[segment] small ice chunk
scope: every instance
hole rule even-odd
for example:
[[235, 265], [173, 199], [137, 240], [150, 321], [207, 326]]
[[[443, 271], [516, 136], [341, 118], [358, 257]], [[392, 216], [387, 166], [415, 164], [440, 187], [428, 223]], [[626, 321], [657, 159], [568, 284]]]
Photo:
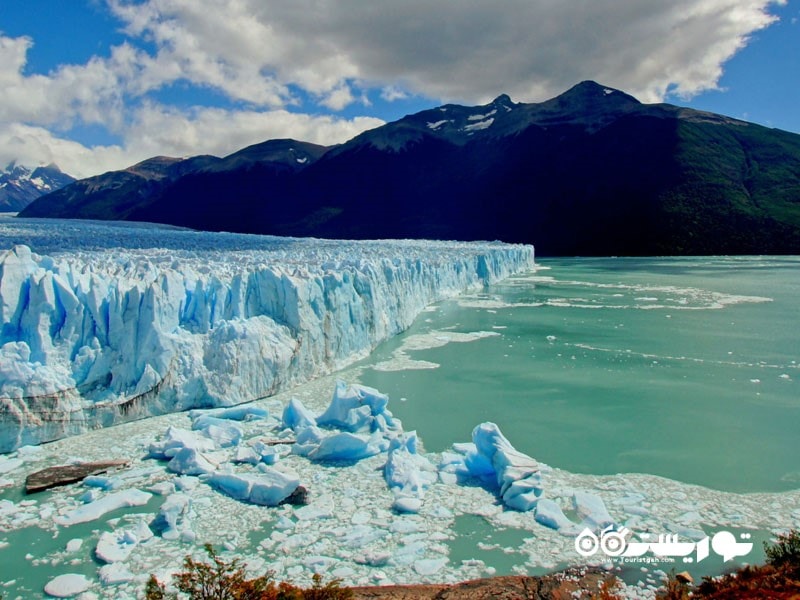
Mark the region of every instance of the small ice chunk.
[[167, 469], [173, 472], [186, 475], [199, 475], [213, 473], [218, 467], [208, 460], [203, 454], [192, 448], [182, 448], [175, 454], [167, 465]]
[[145, 505], [153, 495], [137, 489], [128, 489], [112, 493], [104, 497], [79, 507], [62, 515], [57, 516], [53, 519], [58, 525], [67, 526], [92, 521], [101, 517], [107, 513], [120, 508]]
[[85, 487], [96, 487], [108, 491], [117, 489], [124, 483], [120, 478], [97, 475], [86, 476], [82, 483]]
[[140, 520], [132, 531], [140, 543], [148, 540], [154, 537], [153, 532], [144, 520]]
[[180, 529], [186, 525], [186, 520], [191, 507], [191, 498], [187, 495], [183, 493], [175, 493], [168, 497], [162, 504], [158, 515], [153, 521], [151, 525], [156, 532], [160, 532], [163, 539], [172, 540], [177, 539], [180, 534]]
[[75, 538], [68, 541], [66, 545], [66, 552], [73, 553], [79, 551], [82, 546], [83, 542], [82, 538]]
[[301, 456], [306, 456], [312, 452], [317, 447], [324, 437], [323, 433], [317, 426], [310, 426], [305, 428], [300, 429], [297, 435], [296, 442], [292, 447], [292, 453]]
[[422, 500], [415, 497], [409, 497], [397, 496], [392, 505], [393, 509], [400, 513], [410, 513], [414, 514], [418, 513], [422, 506]]
[[325, 412], [316, 419], [319, 426], [333, 427], [351, 432], [392, 429], [397, 427], [392, 415], [387, 409], [388, 397], [371, 387], [355, 384], [348, 386], [344, 381], [337, 381], [331, 403]]
[[23, 465], [23, 461], [19, 459], [8, 459], [4, 457], [0, 456], [0, 474], [5, 474], [10, 472]]
[[282, 424], [284, 428], [291, 429], [296, 432], [301, 429], [317, 425], [316, 417], [303, 405], [301, 401], [295, 398], [291, 398], [282, 415]]
[[161, 441], [150, 444], [149, 449], [149, 456], [153, 458], [162, 459], [167, 459], [172, 458], [180, 449], [192, 449], [202, 452], [215, 450], [214, 442], [207, 437], [196, 432], [174, 427], [169, 427]]
[[312, 504], [299, 508], [294, 511], [295, 517], [300, 521], [306, 521], [329, 518], [333, 516], [334, 508], [333, 499], [329, 496], [322, 496]]
[[388, 486], [396, 496], [392, 507], [399, 512], [415, 513], [420, 510], [425, 489], [437, 480], [436, 469], [427, 458], [418, 453], [418, 440], [416, 432], [412, 431], [392, 440], [384, 470], [384, 475]]
[[560, 506], [552, 500], [544, 498], [540, 498], [536, 506], [535, 515], [536, 521], [545, 526], [556, 530], [569, 529], [578, 526], [565, 516]]
[[215, 474], [208, 481], [209, 485], [233, 498], [255, 504], [269, 506], [276, 506], [294, 492], [299, 484], [299, 478], [281, 472], [264, 465], [261, 470], [261, 474], [257, 475], [222, 473]]
[[585, 492], [579, 491], [573, 492], [573, 501], [574, 507], [577, 513], [583, 520], [584, 525], [593, 529], [602, 529], [615, 523], [609, 514], [603, 501], [599, 496]]
[[243, 433], [241, 428], [227, 419], [219, 418], [207, 415], [202, 415], [193, 420], [192, 429], [198, 431], [202, 431], [207, 437], [211, 439], [220, 447], [224, 448], [238, 445], [241, 440]]
[[446, 557], [442, 558], [436, 559], [423, 559], [415, 561], [413, 566], [418, 575], [425, 576], [434, 575], [443, 568], [448, 561]]
[[101, 583], [105, 586], [117, 585], [131, 581], [135, 578], [135, 575], [130, 571], [126, 565], [117, 562], [112, 564], [107, 564], [100, 568], [98, 573]]
[[175, 492], [175, 486], [173, 482], [167, 481], [161, 481], [147, 488], [151, 492], [155, 494], [163, 496], [167, 496]]
[[536, 460], [516, 450], [504, 436], [496, 424], [487, 422], [479, 425], [473, 430], [474, 451], [468, 452], [464, 462], [472, 475], [482, 477], [490, 476], [489, 465], [494, 472], [496, 482], [499, 487], [499, 493], [506, 506], [515, 510], [526, 511], [534, 507], [542, 493], [540, 466]]
[[308, 457], [313, 460], [322, 462], [327, 461], [357, 461], [377, 454], [381, 451], [380, 446], [381, 439], [366, 438], [347, 432], [341, 432], [324, 438], [316, 448], [309, 452]]
[[201, 416], [207, 416], [219, 419], [223, 419], [239, 421], [248, 421], [264, 419], [269, 416], [268, 410], [266, 409], [247, 404], [226, 408], [213, 409], [209, 411], [193, 410], [188, 413], [191, 420]]
[[98, 541], [95, 551], [97, 558], [106, 563], [112, 563], [124, 561], [128, 558], [138, 543], [138, 539], [132, 531], [126, 530], [114, 532], [103, 532]]
[[84, 575], [69, 573], [57, 576], [46, 584], [44, 588], [45, 593], [52, 597], [63, 598], [67, 598], [75, 596], [89, 589], [91, 583]]
[[233, 460], [236, 463], [246, 463], [255, 465], [261, 462], [261, 457], [252, 447], [244, 446], [239, 446]]

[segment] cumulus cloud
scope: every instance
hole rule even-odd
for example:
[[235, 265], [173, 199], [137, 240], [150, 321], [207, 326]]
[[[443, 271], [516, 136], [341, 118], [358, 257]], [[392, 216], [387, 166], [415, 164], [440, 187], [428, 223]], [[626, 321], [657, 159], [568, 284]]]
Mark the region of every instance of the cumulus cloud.
[[27, 53], [34, 43], [30, 37], [11, 38], [0, 35], [0, 84], [4, 92], [0, 104], [0, 123], [22, 122], [30, 124], [67, 126], [76, 121], [102, 124], [108, 126], [119, 126], [122, 120], [126, 79], [134, 76], [137, 52], [126, 44], [113, 49], [108, 59], [93, 58], [83, 65], [65, 65], [46, 75], [24, 75], [23, 71], [27, 61]]
[[688, 96], [716, 86], [724, 62], [746, 43], [750, 34], [774, 22], [768, 7], [786, 0], [630, 0], [619, 2], [584, 0], [554, 3], [549, 0], [466, 0], [459, 3], [421, 0], [387, 3], [342, 2], [237, 0], [146, 0], [143, 4], [112, 0], [117, 14], [128, 22], [131, 34], [152, 36], [162, 47], [164, 61], [177, 61], [192, 80], [219, 87], [233, 97], [262, 98], [238, 83], [260, 73], [270, 83], [298, 86], [326, 98], [352, 79], [366, 86], [406, 89], [433, 98], [478, 102], [506, 91], [523, 100], [542, 100], [584, 79], [594, 79], [633, 93], [651, 102], [662, 99], [668, 87]]
[[116, 145], [89, 148], [79, 143], [57, 136], [47, 129], [16, 123], [0, 125], [0, 168], [13, 161], [30, 166], [34, 166], [55, 163], [65, 172], [77, 178], [82, 178], [112, 170], [123, 168], [141, 160], [147, 156], [137, 156]]
[[226, 155], [251, 144], [269, 139], [290, 138], [326, 145], [341, 143], [368, 129], [382, 125], [384, 121], [369, 117], [358, 117], [351, 119], [344, 119], [328, 115], [312, 115], [292, 113], [284, 110], [264, 111], [237, 111], [214, 108], [196, 109], [187, 113], [161, 105], [145, 105], [137, 114], [132, 128], [143, 132], [131, 141], [130, 150], [138, 154], [150, 155], [161, 154], [176, 156], [184, 156], [202, 154]]

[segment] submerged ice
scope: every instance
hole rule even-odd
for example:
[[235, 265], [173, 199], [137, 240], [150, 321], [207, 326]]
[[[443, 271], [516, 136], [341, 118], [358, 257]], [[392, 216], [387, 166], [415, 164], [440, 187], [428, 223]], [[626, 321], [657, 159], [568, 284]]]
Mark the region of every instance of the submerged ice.
[[[32, 240], [34, 249], [18, 244], [0, 253], [0, 453], [131, 419], [200, 407], [227, 407], [270, 395], [364, 357], [375, 345], [407, 328], [428, 304], [533, 267], [533, 248], [497, 243], [467, 243], [404, 241], [357, 242], [289, 239], [91, 224], [70, 224], [62, 240], [55, 227], [22, 221], [0, 227], [0, 242]], [[214, 429], [219, 425], [209, 421], [206, 427], [233, 442], [236, 428]], [[43, 229], [56, 240], [41, 241]], [[49, 254], [35, 253], [40, 244]]]

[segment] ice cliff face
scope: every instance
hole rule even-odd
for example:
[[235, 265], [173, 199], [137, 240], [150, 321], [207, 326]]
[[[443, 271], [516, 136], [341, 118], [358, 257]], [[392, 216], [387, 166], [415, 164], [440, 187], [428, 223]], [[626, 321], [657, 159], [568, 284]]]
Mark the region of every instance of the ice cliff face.
[[[495, 243], [461, 243], [408, 241], [340, 242], [215, 234], [93, 224], [73, 225], [72, 233], [58, 238], [58, 222], [0, 226], [0, 243], [11, 248], [0, 253], [0, 453], [123, 421], [197, 407], [230, 406], [265, 396], [351, 363], [369, 353], [377, 344], [405, 329], [426, 305], [533, 267], [533, 247]], [[48, 255], [36, 254], [27, 246], [8, 243], [24, 239]]]

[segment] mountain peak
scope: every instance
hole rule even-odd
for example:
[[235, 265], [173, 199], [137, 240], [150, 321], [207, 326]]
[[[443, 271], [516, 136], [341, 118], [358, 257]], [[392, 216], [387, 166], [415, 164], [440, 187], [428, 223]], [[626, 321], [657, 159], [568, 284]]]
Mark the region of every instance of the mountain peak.
[[592, 80], [586, 80], [577, 84], [562, 94], [555, 98], [555, 100], [568, 103], [579, 102], [583, 103], [601, 101], [605, 102], [612, 101], [616, 103], [630, 103], [641, 104], [637, 99], [617, 89], [602, 85]]
[[508, 94], [503, 93], [493, 100], [491, 104], [496, 106], [513, 107], [515, 104], [511, 99]]

